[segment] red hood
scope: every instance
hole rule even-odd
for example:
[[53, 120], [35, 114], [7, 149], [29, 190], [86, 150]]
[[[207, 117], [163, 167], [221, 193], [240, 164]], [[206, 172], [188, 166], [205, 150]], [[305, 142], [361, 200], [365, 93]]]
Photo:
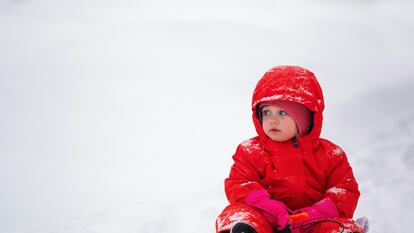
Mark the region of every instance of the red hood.
[[287, 144], [292, 143], [290, 142], [279, 143], [272, 140], [266, 136], [256, 115], [256, 108], [261, 102], [276, 100], [286, 100], [302, 104], [312, 111], [314, 114], [314, 126], [311, 132], [308, 135], [300, 137], [299, 144], [302, 148], [314, 145], [320, 140], [314, 140], [319, 138], [321, 132], [323, 116], [322, 114], [324, 107], [324, 101], [321, 88], [314, 74], [310, 70], [295, 66], [278, 66], [268, 70], [259, 81], [254, 91], [252, 101], [253, 121], [261, 143], [268, 149], [275, 148], [276, 145]]

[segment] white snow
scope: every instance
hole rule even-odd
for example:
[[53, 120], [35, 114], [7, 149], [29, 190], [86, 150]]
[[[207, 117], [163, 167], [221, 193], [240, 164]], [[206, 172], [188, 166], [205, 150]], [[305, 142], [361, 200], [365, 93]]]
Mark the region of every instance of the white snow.
[[230, 224], [234, 224], [243, 220], [249, 218], [246, 216], [250, 214], [247, 212], [236, 212], [229, 216], [229, 222], [230, 223], [226, 224], [222, 221], [219, 221], [217, 222], [218, 228], [223, 229], [227, 229], [232, 226], [228, 225]]
[[242, 145], [244, 150], [249, 153], [250, 153], [256, 150], [256, 151], [260, 149], [260, 145], [252, 139], [249, 139], [244, 141], [240, 144]]
[[293, 93], [303, 93], [311, 97], [313, 97], [313, 93], [310, 92], [306, 90], [303, 86], [299, 86], [299, 88], [298, 89], [288, 88], [285, 89]]
[[240, 184], [241, 186], [245, 186], [249, 184], [256, 183], [252, 181], [248, 181], [250, 182], [245, 182]]
[[289, 64], [303, 66], [315, 72], [324, 91], [325, 105], [323, 136], [343, 148], [347, 155], [359, 182], [361, 196], [355, 216], [368, 216], [372, 233], [410, 232], [411, 212], [414, 207], [414, 109], [412, 105], [414, 81], [414, 29], [413, 2], [404, 0], [390, 1], [381, 0], [325, 1], [320, 0], [260, 1], [232, 0], [228, 1], [94, 0], [87, 1], [5, 0], [0, 3], [0, 232], [15, 233], [101, 233], [128, 232], [167, 233], [214, 232], [214, 219], [227, 204], [223, 188], [236, 147], [242, 141], [255, 135], [251, 114], [251, 95], [258, 79], [272, 66]]
[[345, 189], [334, 187], [331, 188], [326, 191], [328, 193], [333, 193], [339, 195], [343, 194], [347, 191]]
[[261, 102], [266, 102], [270, 101], [277, 100], [281, 99], [283, 96], [284, 95], [274, 95], [272, 96], [268, 96], [261, 98], [253, 103], [253, 107], [254, 106]]
[[344, 152], [343, 151], [340, 147], [336, 147], [333, 151], [333, 155], [342, 155]]

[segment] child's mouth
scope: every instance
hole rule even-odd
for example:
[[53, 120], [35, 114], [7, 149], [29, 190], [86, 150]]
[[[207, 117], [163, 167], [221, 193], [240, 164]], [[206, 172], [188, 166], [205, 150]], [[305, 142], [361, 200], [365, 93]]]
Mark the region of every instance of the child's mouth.
[[272, 129], [269, 131], [274, 132], [279, 132], [281, 130], [276, 129]]

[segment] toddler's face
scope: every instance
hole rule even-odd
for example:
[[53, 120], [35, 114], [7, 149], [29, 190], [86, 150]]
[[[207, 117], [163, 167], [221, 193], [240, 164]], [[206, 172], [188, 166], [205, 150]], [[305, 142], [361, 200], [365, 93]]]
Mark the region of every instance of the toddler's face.
[[282, 109], [274, 105], [266, 105], [261, 108], [262, 122], [262, 126], [265, 133], [268, 137], [275, 141], [282, 142], [290, 139], [297, 135], [298, 131], [295, 123], [293, 119]]

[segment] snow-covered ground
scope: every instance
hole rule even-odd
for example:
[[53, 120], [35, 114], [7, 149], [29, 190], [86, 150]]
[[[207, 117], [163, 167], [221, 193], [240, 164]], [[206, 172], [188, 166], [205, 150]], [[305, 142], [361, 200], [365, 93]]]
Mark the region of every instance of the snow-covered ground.
[[214, 219], [227, 204], [222, 185], [232, 163], [231, 157], [238, 143], [256, 134], [251, 122], [250, 99], [254, 86], [263, 73], [273, 65], [292, 64], [307, 67], [316, 73], [325, 92], [326, 106], [323, 136], [339, 144], [347, 153], [363, 193], [355, 217], [367, 215], [371, 221], [371, 232], [411, 232], [411, 211], [414, 207], [414, 109], [411, 101], [414, 97], [414, 17], [412, 13], [414, 5], [411, 1], [339, 0], [276, 1], [218, 0], [203, 1], [121, 0], [62, 1], [42, 0], [5, 0], [0, 2], [0, 233], [109, 233], [122, 232], [173, 233], [214, 232]]

